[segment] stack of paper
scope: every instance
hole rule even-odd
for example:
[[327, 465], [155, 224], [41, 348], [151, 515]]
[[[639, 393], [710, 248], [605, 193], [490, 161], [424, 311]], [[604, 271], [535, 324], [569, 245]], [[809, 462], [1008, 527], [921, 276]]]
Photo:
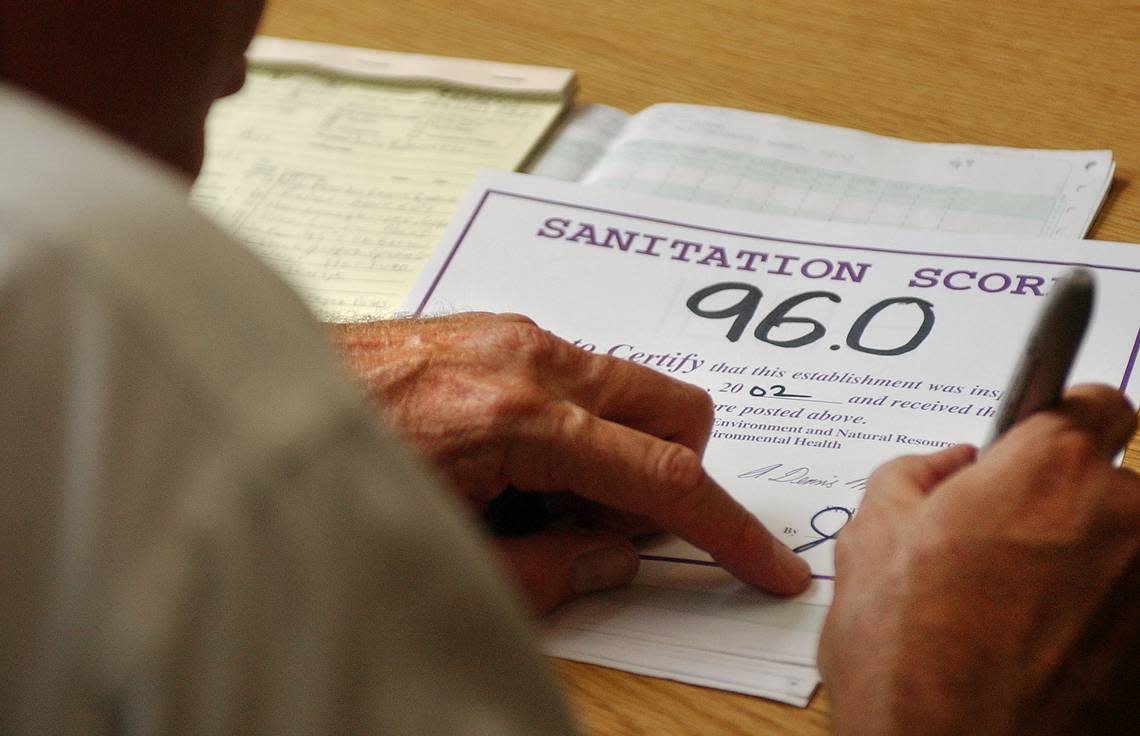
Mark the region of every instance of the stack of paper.
[[1063, 151], [916, 142], [759, 113], [695, 105], [659, 104], [632, 115], [599, 104], [580, 108], [567, 119], [552, 143], [528, 170], [549, 177], [737, 209], [829, 221], [957, 232], [984, 232], [1074, 238], [1084, 237], [1107, 193], [1114, 169], [1111, 151]]
[[574, 74], [568, 70], [375, 51], [263, 37], [256, 39], [249, 52], [251, 67], [244, 90], [216, 104], [208, 119], [206, 164], [192, 195], [195, 203], [229, 227], [293, 284], [322, 318], [348, 320], [388, 315], [403, 298], [477, 170], [486, 167], [514, 170], [521, 166], [566, 105], [574, 89]]
[[809, 592], [791, 601], [768, 597], [732, 579], [700, 551], [675, 538], [656, 539], [641, 549], [643, 568], [631, 588], [594, 596], [563, 608], [547, 622], [547, 647], [556, 655], [805, 705], [819, 679], [814, 667], [817, 638], [832, 594], [834, 538], [857, 510], [870, 470], [889, 457], [983, 440], [1030, 326], [1053, 280], [1076, 262], [1095, 272], [1099, 288], [1096, 309], [1072, 378], [1117, 384], [1136, 400], [1140, 320], [1134, 301], [1140, 289], [1140, 246], [1016, 236], [979, 236], [816, 222], [715, 208], [518, 175], [488, 175], [476, 183], [403, 308], [416, 314], [465, 309], [520, 312], [585, 349], [642, 363], [708, 389], [716, 405], [716, 420], [704, 461], [712, 476], [812, 565], [816, 578]]

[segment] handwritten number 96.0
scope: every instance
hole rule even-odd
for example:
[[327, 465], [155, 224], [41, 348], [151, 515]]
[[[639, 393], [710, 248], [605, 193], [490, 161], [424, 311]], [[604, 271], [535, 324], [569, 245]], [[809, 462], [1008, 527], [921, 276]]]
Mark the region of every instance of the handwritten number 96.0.
[[[935, 320], [933, 305], [924, 299], [912, 297], [896, 297], [880, 301], [872, 305], [856, 318], [846, 336], [846, 345], [855, 351], [884, 356], [900, 355], [912, 351], [922, 344], [933, 328]], [[734, 319], [725, 336], [729, 341], [736, 342], [755, 317], [763, 296], [761, 290], [753, 285], [741, 282], [724, 282], [701, 288], [688, 298], [686, 305], [693, 314], [706, 319]], [[836, 304], [842, 301], [837, 294], [825, 291], [812, 291], [791, 296], [780, 303], [757, 323], [753, 334], [757, 340], [782, 348], [797, 348], [814, 343], [826, 334], [827, 328], [815, 318], [788, 315], [795, 307], [814, 299], [825, 299]], [[923, 320], [906, 343], [893, 347], [872, 347], [862, 344], [864, 334], [875, 318], [886, 309], [898, 305], [913, 305], [919, 307]], [[740, 297], [734, 304], [718, 309], [707, 309], [702, 306], [708, 299], [727, 292], [740, 292]], [[774, 338], [771, 333], [778, 327], [790, 324], [808, 325], [807, 331], [795, 337], [784, 339]]]

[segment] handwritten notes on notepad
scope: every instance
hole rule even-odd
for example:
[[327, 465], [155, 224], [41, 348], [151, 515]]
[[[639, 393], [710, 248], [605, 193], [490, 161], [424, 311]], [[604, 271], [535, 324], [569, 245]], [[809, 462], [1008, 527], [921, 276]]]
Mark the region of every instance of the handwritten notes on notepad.
[[559, 114], [574, 80], [569, 71], [379, 52], [261, 38], [250, 50], [251, 68], [244, 91], [217, 104], [208, 121], [208, 159], [193, 195], [195, 203], [222, 221], [297, 288], [322, 319], [351, 320], [387, 315], [401, 302], [477, 170], [487, 167], [511, 170], [519, 167]]
[[789, 215], [819, 220], [955, 232], [982, 232], [1057, 237], [1084, 237], [1105, 196], [1114, 170], [1111, 151], [1065, 151], [915, 142], [766, 114], [697, 105], [660, 104], [631, 115], [599, 105], [579, 109], [532, 168], [532, 173], [629, 191], [768, 214]]

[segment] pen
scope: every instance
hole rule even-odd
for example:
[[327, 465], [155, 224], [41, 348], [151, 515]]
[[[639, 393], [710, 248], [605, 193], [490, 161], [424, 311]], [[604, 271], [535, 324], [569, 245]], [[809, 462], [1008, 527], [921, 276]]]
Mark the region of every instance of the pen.
[[1066, 380], [1086, 330], [1092, 311], [1095, 287], [1093, 274], [1086, 269], [1078, 268], [1070, 271], [1055, 282], [1029, 337], [1027, 345], [1011, 381], [1000, 403], [987, 446], [993, 442], [1016, 423], [1030, 414], [1059, 404]]

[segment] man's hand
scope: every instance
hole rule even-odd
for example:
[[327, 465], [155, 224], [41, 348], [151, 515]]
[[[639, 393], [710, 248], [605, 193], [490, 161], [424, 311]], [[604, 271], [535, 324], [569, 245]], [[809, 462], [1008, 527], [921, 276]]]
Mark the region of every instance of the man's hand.
[[556, 493], [559, 504], [580, 510], [586, 525], [566, 525], [537, 534], [499, 540], [500, 552], [527, 593], [533, 610], [542, 614], [575, 595], [629, 582], [639, 563], [629, 536], [663, 527], [709, 552], [722, 566], [743, 580], [780, 595], [799, 592], [809, 583], [809, 568], [706, 474], [700, 461], [714, 418], [707, 392], [634, 363], [586, 352], [548, 333], [523, 316], [470, 313], [441, 318], [338, 325], [331, 328], [335, 344], [383, 414], [447, 475], [464, 496], [480, 510], [510, 487], [519, 491]]
[[820, 668], [830, 689], [835, 731], [840, 733], [1007, 734], [1070, 729], [1077, 707], [1072, 689], [1075, 681], [1094, 692], [1122, 655], [1119, 649], [1099, 647], [1092, 662], [1087, 655], [1099, 646], [1089, 638], [1126, 630], [1137, 636], [1140, 533], [1140, 476], [1110, 464], [1135, 428], [1135, 415], [1119, 393], [1099, 386], [1071, 389], [1058, 409], [1036, 414], [1014, 427], [976, 461], [974, 448], [959, 446], [929, 456], [900, 458], [881, 467], [871, 477], [862, 505], [839, 539], [836, 554], [837, 588], [820, 647]]

